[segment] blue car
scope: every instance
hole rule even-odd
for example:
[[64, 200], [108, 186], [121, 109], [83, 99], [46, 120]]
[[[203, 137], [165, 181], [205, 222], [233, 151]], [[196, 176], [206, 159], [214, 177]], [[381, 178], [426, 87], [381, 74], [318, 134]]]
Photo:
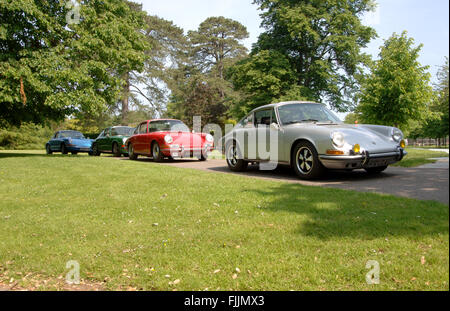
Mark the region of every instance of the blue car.
[[46, 150], [47, 154], [51, 154], [54, 152], [60, 152], [63, 154], [68, 154], [69, 152], [75, 155], [79, 153], [84, 152], [89, 153], [91, 156], [92, 154], [91, 148], [93, 140], [85, 138], [81, 132], [71, 130], [57, 131], [52, 138], [47, 142], [46, 146]]

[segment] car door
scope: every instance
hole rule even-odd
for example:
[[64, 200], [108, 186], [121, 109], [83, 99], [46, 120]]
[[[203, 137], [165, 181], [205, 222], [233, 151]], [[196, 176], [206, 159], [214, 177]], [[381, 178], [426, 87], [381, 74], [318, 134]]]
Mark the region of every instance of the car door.
[[111, 149], [112, 144], [111, 133], [111, 128], [107, 128], [106, 130], [105, 128], [104, 137], [102, 138], [101, 149], [102, 151], [107, 152], [112, 152], [112, 147]]
[[59, 150], [59, 145], [57, 145], [57, 138], [59, 134], [59, 132], [56, 132], [50, 140], [49, 142], [50, 148], [52, 151], [56, 151]]
[[254, 118], [256, 137], [256, 148], [257, 150], [256, 159], [261, 160], [269, 160], [270, 156], [270, 129], [272, 109], [265, 109], [254, 112]]
[[234, 130], [233, 137], [237, 142], [244, 159], [249, 159], [253, 160], [256, 159], [256, 134], [254, 124], [253, 113], [251, 113], [241, 121], [238, 127]]
[[96, 139], [95, 141], [95, 145], [96, 144], [99, 151], [102, 151], [102, 142], [104, 138], [104, 136], [105, 130], [103, 130]]
[[135, 145], [134, 143], [135, 153], [141, 154], [145, 154], [148, 153], [145, 149], [145, 137], [147, 133], [147, 122], [143, 122], [145, 123], [141, 123], [138, 127], [138, 134], [135, 139]]

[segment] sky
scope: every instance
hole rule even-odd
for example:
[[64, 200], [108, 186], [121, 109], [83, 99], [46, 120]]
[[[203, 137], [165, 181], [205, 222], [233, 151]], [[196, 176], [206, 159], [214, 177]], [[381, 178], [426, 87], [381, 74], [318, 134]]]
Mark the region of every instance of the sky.
[[[394, 32], [400, 33], [406, 29], [408, 36], [414, 38], [417, 45], [423, 44], [419, 60], [422, 65], [430, 66], [429, 71], [432, 75], [432, 81], [435, 81], [436, 74], [440, 66], [444, 64], [445, 56], [449, 57], [449, 0], [377, 0], [377, 11], [364, 15], [363, 22], [371, 26], [378, 32], [378, 38], [372, 41], [364, 51], [372, 55], [375, 60], [378, 56], [379, 48], [385, 39], [389, 38]], [[151, 15], [155, 15], [174, 22], [178, 26], [186, 30], [196, 30], [201, 22], [212, 16], [222, 16], [236, 20], [246, 26], [251, 36], [243, 42], [247, 48], [251, 49], [252, 44], [256, 42], [259, 34], [264, 30], [260, 28], [261, 20], [256, 5], [252, 4], [252, 0], [137, 0], [133, 0], [143, 4], [143, 8]]]

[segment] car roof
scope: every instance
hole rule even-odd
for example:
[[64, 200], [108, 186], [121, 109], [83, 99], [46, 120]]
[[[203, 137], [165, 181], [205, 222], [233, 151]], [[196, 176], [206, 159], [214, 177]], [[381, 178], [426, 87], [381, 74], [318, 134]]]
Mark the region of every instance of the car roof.
[[279, 107], [284, 105], [295, 104], [312, 104], [323, 105], [321, 104], [316, 102], [308, 101], [286, 101], [284, 102], [274, 103], [262, 106], [259, 107], [252, 110], [251, 112], [254, 112], [263, 109], [271, 108], [275, 107]]

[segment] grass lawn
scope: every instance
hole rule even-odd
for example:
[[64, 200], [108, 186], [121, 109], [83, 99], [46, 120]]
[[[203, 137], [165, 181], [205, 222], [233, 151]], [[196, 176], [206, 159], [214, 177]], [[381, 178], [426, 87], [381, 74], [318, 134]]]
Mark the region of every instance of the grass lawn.
[[[63, 289], [67, 260], [79, 261], [83, 284], [93, 284], [102, 289], [175, 290], [449, 290], [449, 207], [436, 202], [428, 202], [382, 195], [316, 187], [163, 166], [147, 161], [118, 160], [108, 157], [45, 155], [40, 152], [0, 152], [0, 285], [16, 284], [16, 288]], [[374, 259], [380, 263], [380, 285], [367, 285], [365, 279], [367, 273], [366, 262]]]
[[434, 163], [437, 161], [429, 158], [449, 157], [449, 154], [445, 152], [429, 151], [431, 150], [423, 149], [407, 148], [408, 155], [400, 162], [398, 162], [392, 166], [410, 167], [414, 167], [419, 166], [430, 163]]

